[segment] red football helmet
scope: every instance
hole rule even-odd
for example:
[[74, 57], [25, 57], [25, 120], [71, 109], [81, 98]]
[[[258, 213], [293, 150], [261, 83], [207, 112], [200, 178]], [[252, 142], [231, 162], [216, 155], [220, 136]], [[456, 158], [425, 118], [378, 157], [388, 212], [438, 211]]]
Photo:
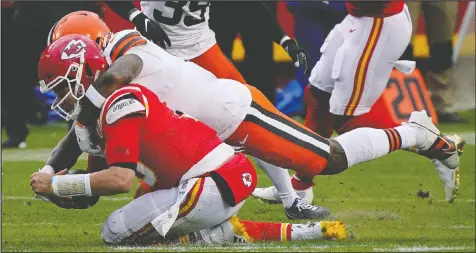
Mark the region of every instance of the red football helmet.
[[88, 37], [83, 35], [74, 34], [65, 36], [57, 40], [46, 48], [43, 52], [40, 58], [38, 68], [38, 75], [40, 87], [40, 91], [43, 93], [53, 89], [58, 92], [60, 88], [68, 87], [67, 93], [57, 97], [51, 107], [54, 111], [67, 120], [74, 118], [78, 110], [79, 101], [83, 98], [87, 89], [93, 82], [99, 74], [108, 68], [107, 60], [102, 51], [96, 43]]

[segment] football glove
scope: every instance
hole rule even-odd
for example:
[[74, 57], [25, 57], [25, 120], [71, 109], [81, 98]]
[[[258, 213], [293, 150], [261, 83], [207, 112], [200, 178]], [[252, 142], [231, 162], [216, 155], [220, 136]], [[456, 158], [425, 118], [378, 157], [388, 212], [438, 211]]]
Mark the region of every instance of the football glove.
[[153, 20], [149, 19], [146, 15], [141, 12], [133, 18], [132, 22], [136, 25], [136, 29], [145, 37], [161, 47], [165, 49], [167, 44], [168, 48], [171, 46], [171, 42], [168, 36], [161, 27], [159, 23]]
[[288, 54], [291, 58], [293, 63], [296, 68], [301, 67], [303, 68], [305, 74], [309, 76], [310, 70], [308, 64], [310, 62], [310, 58], [307, 52], [297, 44], [295, 40], [294, 40], [290, 38], [289, 39], [284, 41], [281, 45], [287, 52]]

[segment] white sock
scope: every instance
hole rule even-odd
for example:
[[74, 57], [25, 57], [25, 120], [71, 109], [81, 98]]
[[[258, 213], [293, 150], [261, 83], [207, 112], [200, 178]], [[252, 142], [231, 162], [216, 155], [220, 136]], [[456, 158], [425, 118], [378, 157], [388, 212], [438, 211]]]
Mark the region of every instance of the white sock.
[[320, 239], [322, 238], [322, 234], [321, 229], [320, 222], [313, 222], [315, 223], [301, 224], [288, 224], [291, 225], [291, 241], [311, 240]]
[[299, 198], [297, 194], [294, 190], [291, 184], [291, 179], [287, 170], [276, 166], [257, 158], [255, 160], [259, 166], [268, 176], [271, 180], [277, 191], [279, 196], [282, 201], [284, 208], [288, 208], [292, 206], [296, 198]]
[[414, 126], [408, 125], [403, 125], [393, 128], [400, 134], [402, 142], [401, 147], [403, 149], [405, 149], [415, 147], [419, 147], [425, 143], [426, 141], [427, 136], [425, 132], [422, 128]]
[[345, 151], [348, 163], [348, 167], [367, 161], [376, 159], [396, 150], [401, 149], [409, 148], [422, 145], [426, 140], [426, 134], [422, 128], [406, 125], [405, 125], [394, 128], [385, 129], [363, 128], [359, 128], [343, 134], [335, 138]]

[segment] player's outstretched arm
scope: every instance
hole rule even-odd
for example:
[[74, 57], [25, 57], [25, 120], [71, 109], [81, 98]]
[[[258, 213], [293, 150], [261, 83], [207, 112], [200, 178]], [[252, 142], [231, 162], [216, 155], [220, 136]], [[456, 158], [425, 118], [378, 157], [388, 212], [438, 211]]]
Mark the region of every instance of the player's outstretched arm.
[[40, 171], [51, 175], [59, 172], [59, 171], [73, 167], [82, 152], [79, 147], [77, 142], [75, 133], [74, 128], [71, 128], [67, 134], [55, 147], [48, 158], [44, 167]]
[[[90, 184], [92, 195], [99, 195], [103, 196], [108, 195], [114, 195], [124, 193], [128, 193], [132, 189], [135, 179], [135, 171], [130, 168], [121, 167], [121, 165], [112, 165], [108, 169], [97, 172], [91, 173], [89, 176]], [[125, 166], [137, 166], [132, 164], [129, 165], [125, 164]]]
[[144, 117], [143, 109], [130, 112], [130, 113], [103, 127], [104, 134], [107, 139], [105, 151], [107, 163], [109, 164], [109, 168], [101, 171], [85, 174], [65, 175], [61, 174], [53, 176], [45, 173], [37, 172], [32, 174], [30, 182], [30, 186], [35, 193], [49, 197], [52, 196], [60, 197], [79, 196], [90, 196], [112, 195], [129, 192], [133, 185], [139, 157], [139, 128]]
[[293, 63], [295, 67], [302, 67], [306, 75], [311, 71], [310, 66], [308, 66], [308, 62], [310, 62], [309, 56], [307, 52], [302, 48], [298, 45], [296, 41], [288, 36], [283, 30], [277, 20], [275, 16], [264, 2], [260, 1], [250, 2], [251, 3], [255, 3], [254, 8], [255, 10], [259, 11], [260, 14], [269, 18], [271, 26], [272, 37], [273, 41], [277, 43], [283, 47], [287, 52], [292, 59]]
[[163, 48], [169, 47], [171, 46], [171, 42], [164, 30], [161, 27], [159, 23], [154, 20], [150, 19], [142, 12], [135, 7], [132, 2], [128, 1], [119, 1], [106, 1], [109, 7], [120, 16], [127, 20], [128, 20], [135, 24], [137, 30], [145, 37]]

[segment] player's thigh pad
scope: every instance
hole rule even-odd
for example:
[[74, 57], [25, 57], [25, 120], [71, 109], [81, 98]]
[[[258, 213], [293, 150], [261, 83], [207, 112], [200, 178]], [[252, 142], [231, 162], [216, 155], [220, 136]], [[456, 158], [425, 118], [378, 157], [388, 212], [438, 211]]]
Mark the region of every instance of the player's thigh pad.
[[[173, 189], [160, 190], [149, 193], [131, 201], [129, 204], [111, 213], [103, 225], [101, 235], [104, 241], [111, 244], [115, 244], [123, 242], [125, 238], [130, 238], [135, 233], [149, 225], [152, 220], [172, 206], [177, 201], [178, 193], [178, 188], [171, 188]], [[151, 228], [152, 232], [154, 230], [152, 226]]]
[[339, 115], [354, 116], [360, 115], [368, 112], [384, 90], [394, 66], [394, 62], [398, 60], [403, 53], [410, 41], [412, 26], [406, 5], [403, 12], [386, 18], [355, 17], [349, 16], [345, 19], [350, 19], [352, 27], [346, 30], [341, 29], [341, 33], [346, 33], [343, 45], [337, 50], [331, 76], [334, 81], [335, 85], [330, 101], [330, 109], [331, 113]]
[[[178, 218], [171, 227], [169, 234], [177, 234], [181, 235], [215, 226], [225, 221], [231, 217], [237, 214], [239, 210], [243, 205], [245, 201], [243, 201], [236, 206], [232, 207], [225, 203], [216, 184], [211, 177], [201, 178], [203, 181], [203, 189], [199, 195], [200, 196], [193, 196], [194, 189], [192, 188], [191, 193], [192, 193], [190, 198], [186, 198], [184, 203], [182, 203]], [[186, 215], [184, 215], [184, 211], [187, 211]], [[197, 180], [197, 184], [201, 184]], [[183, 209], [188, 208], [188, 211]]]
[[314, 86], [324, 91], [331, 93], [334, 88], [334, 81], [331, 77], [332, 72], [336, 53], [339, 48], [343, 45], [344, 41], [344, 37], [346, 34], [342, 31], [348, 31], [352, 26], [349, 19], [345, 18], [341, 23], [336, 25], [331, 31], [326, 38], [320, 49], [321, 55], [320, 59], [316, 63], [311, 72], [309, 79], [309, 83]]

